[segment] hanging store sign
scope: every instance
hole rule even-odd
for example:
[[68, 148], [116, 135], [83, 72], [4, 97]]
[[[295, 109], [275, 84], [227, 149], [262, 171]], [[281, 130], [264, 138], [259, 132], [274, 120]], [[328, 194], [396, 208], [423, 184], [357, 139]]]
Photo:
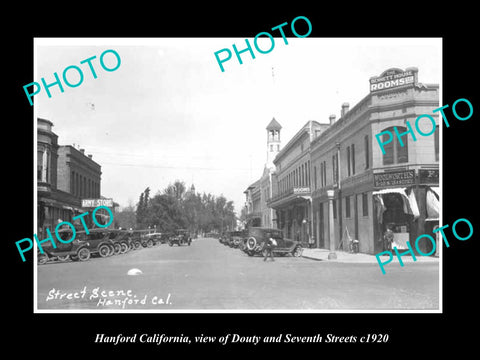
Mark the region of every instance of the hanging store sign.
[[404, 186], [413, 185], [415, 182], [415, 170], [404, 170], [406, 171], [401, 171], [382, 173], [374, 174], [374, 186], [378, 188], [390, 186]]
[[296, 195], [306, 194], [310, 194], [310, 187], [295, 187], [297, 188], [293, 188], [293, 193]]
[[113, 207], [113, 199], [82, 199], [82, 208], [94, 208], [100, 206]]
[[378, 77], [374, 77], [370, 78], [370, 92], [372, 92], [395, 88], [404, 86], [414, 84], [415, 80], [415, 70], [409, 70], [403, 71], [399, 69], [391, 69], [384, 72]]

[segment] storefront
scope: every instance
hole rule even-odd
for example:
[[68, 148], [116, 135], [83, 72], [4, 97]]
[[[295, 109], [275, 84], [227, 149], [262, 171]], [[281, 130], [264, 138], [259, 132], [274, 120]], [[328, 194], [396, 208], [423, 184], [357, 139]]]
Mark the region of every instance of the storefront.
[[[407, 241], [414, 247], [417, 237], [424, 233], [431, 234], [435, 226], [438, 226], [439, 208], [439, 187], [426, 185], [424, 176], [425, 170], [437, 175], [437, 176], [429, 178], [430, 185], [434, 185], [438, 180], [438, 169], [427, 170], [423, 169], [410, 170], [387, 172], [379, 174], [374, 174], [374, 185], [375, 189], [372, 193], [374, 213], [373, 224], [375, 231], [375, 239], [374, 248], [376, 253], [388, 249], [384, 240], [384, 235], [389, 227], [394, 233], [392, 246], [400, 250], [408, 250]], [[429, 253], [432, 249], [432, 243], [424, 238], [418, 242], [418, 248], [425, 253]]]

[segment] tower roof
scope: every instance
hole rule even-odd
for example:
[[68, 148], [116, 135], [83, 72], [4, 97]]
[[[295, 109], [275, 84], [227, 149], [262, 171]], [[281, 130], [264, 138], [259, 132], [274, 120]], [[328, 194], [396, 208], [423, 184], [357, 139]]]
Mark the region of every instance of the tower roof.
[[279, 130], [283, 127], [276, 121], [277, 120], [273, 117], [271, 121], [266, 128], [268, 130]]

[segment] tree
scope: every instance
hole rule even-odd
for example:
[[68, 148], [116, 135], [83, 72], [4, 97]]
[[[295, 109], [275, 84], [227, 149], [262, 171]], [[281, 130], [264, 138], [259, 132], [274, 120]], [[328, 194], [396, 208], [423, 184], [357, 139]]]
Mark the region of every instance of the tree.
[[140, 195], [136, 211], [137, 228], [144, 228], [156, 226], [159, 231], [170, 231], [180, 228], [186, 228], [192, 232], [198, 233], [199, 232], [223, 231], [229, 229], [233, 229], [236, 224], [236, 215], [235, 215], [232, 201], [228, 201], [223, 195], [216, 197], [210, 193], [196, 194], [190, 191], [186, 191], [185, 183], [179, 180], [175, 180], [173, 184], [169, 184], [163, 191], [159, 191], [154, 197], [150, 199], [150, 188], [148, 187]]

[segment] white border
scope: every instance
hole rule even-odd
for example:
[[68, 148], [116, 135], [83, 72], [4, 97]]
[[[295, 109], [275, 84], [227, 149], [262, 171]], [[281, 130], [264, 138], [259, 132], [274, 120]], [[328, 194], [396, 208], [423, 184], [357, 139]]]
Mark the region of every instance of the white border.
[[[295, 310], [290, 309], [286, 310], [253, 309], [249, 310], [241, 309], [228, 310], [222, 309], [174, 309], [170, 310], [148, 309], [107, 309], [103, 310], [87, 309], [38, 309], [37, 276], [37, 243], [33, 241], [34, 280], [33, 284], [34, 304], [34, 313], [91, 313], [112, 314], [150, 313], [161, 314], [167, 313], [210, 314], [233, 314], [257, 314], [262, 313], [269, 314], [321, 314], [325, 313], [348, 314], [356, 313], [393, 314], [398, 313], [405, 314], [410, 313], [415, 314], [422, 313], [443, 313], [443, 246], [440, 247], [439, 258], [439, 309], [394, 309], [388, 310], [384, 309], [372, 310], [355, 309]], [[84, 46], [88, 45], [95, 46], [104, 45], [151, 46], [155, 44], [161, 39], [179, 40], [176, 38], [34, 38], [34, 57], [33, 62], [34, 72], [34, 79], [38, 79], [37, 66], [37, 46], [59, 45], [72, 46]], [[33, 214], [34, 218], [34, 226], [33, 233], [36, 234], [37, 224], [37, 173], [36, 169], [37, 159], [37, 111], [36, 102], [34, 102], [34, 148], [33, 152], [34, 164], [34, 192], [33, 196], [34, 200]], [[440, 142], [439, 157], [440, 212], [439, 225], [443, 227], [443, 126], [440, 127], [441, 115], [439, 115]], [[439, 107], [443, 106], [443, 56], [442, 55], [439, 88]], [[443, 37], [422, 37], [426, 39], [440, 39], [442, 54], [444, 50]], [[375, 39], [375, 37], [367, 37], [362, 39]]]

